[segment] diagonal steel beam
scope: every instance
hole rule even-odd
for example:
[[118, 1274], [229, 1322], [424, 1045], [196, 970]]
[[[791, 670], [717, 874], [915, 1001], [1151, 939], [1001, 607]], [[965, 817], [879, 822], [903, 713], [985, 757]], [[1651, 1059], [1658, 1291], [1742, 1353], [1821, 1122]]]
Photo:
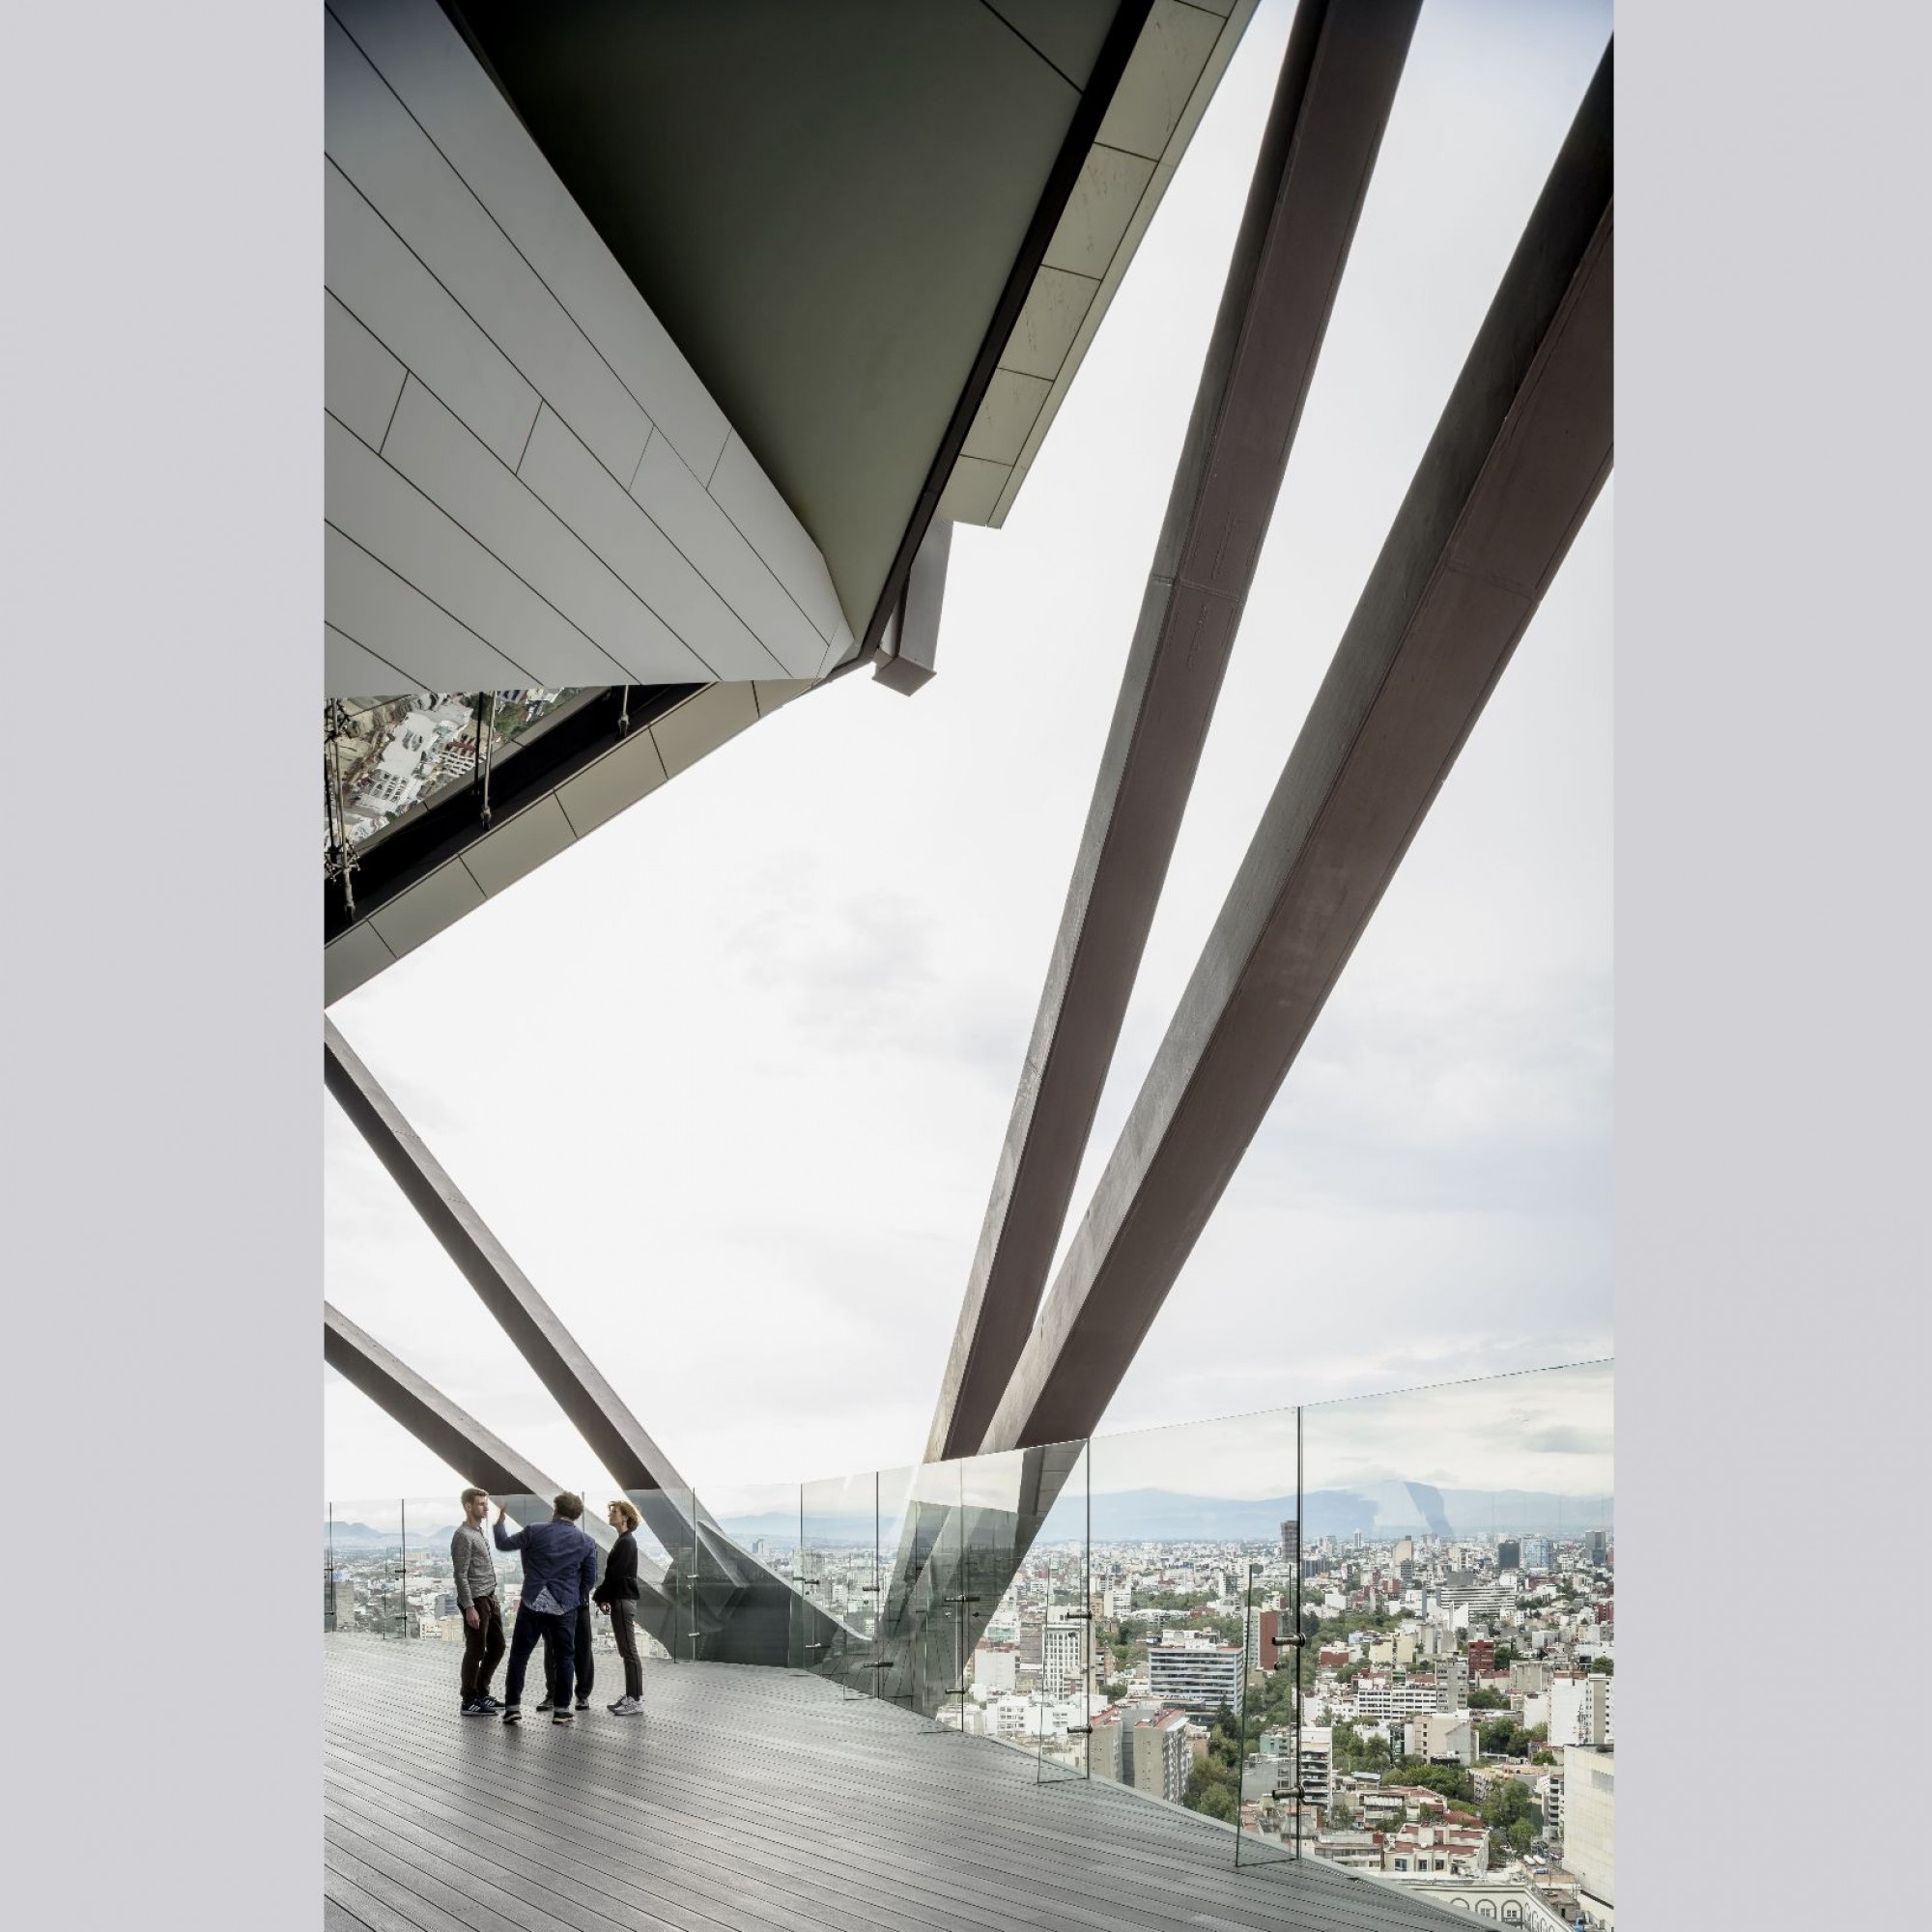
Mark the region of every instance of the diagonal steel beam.
[[974, 1452], [1030, 1332], [1067, 1210], [1109, 1065], [1419, 11], [1420, 0], [1303, 0], [1296, 12], [1094, 794], [928, 1440], [928, 1462]]
[[325, 1018], [325, 1084], [415, 1209], [586, 1441], [623, 1488], [690, 1492], [667, 1455], [633, 1415], [334, 1026]]
[[702, 1654], [726, 1661], [774, 1662], [785, 1656], [787, 1622], [796, 1618], [807, 1641], [830, 1640], [832, 1618], [799, 1600], [788, 1582], [733, 1542], [710, 1518], [668, 1458], [638, 1422], [336, 1029], [325, 1018], [325, 1083], [416, 1210], [608, 1469], [633, 1497], [659, 1542], [690, 1565], [694, 1589], [703, 1593]]
[[1612, 51], [1606, 49], [1368, 582], [1117, 1146], [980, 1446], [993, 1450], [1087, 1435], [1097, 1425], [1612, 466]]
[[[501, 1501], [524, 1496], [547, 1503], [563, 1489], [343, 1315], [325, 1302], [325, 1361], [442, 1461]], [[583, 1526], [605, 1550], [614, 1543], [614, 1534], [604, 1522], [586, 1520]]]

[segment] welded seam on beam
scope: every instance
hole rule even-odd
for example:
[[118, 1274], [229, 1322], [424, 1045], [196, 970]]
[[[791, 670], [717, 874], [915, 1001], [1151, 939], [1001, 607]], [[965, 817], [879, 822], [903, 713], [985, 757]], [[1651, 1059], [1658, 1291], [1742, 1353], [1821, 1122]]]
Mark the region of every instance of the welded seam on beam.
[[1413, 30], [1419, 0], [1334, 7], [1303, 0], [1288, 45], [1144, 597], [952, 1348], [926, 1452], [928, 1461], [974, 1452], [1023, 1348], [1062, 1229], [1246, 598], [1255, 573]]
[[[980, 1444], [986, 1451], [1092, 1432], [1172, 1286], [1597, 496], [1612, 461], [1610, 348], [1613, 221], [1611, 210], [1611, 53], [1606, 51], [1397, 517], [1069, 1252]], [[1315, 896], [1316, 870], [1347, 900], [1331, 907]]]

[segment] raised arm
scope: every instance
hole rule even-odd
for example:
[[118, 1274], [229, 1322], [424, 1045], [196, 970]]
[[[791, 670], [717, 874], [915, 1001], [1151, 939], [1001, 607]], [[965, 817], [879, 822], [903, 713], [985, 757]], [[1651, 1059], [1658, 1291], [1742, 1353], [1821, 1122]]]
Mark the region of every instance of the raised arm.
[[504, 1527], [504, 1512], [499, 1509], [493, 1530], [493, 1538], [497, 1548], [502, 1551], [521, 1550], [525, 1546], [527, 1531], [521, 1529], [507, 1534]]

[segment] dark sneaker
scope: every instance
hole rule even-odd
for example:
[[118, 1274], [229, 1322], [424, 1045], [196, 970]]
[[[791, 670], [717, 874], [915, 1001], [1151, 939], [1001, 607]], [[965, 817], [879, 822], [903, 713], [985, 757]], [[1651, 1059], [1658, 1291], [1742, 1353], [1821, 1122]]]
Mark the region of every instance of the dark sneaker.
[[485, 1714], [486, 1707], [480, 1700], [472, 1698], [462, 1702], [460, 1706], [460, 1715], [465, 1717]]
[[572, 1712], [562, 1709], [557, 1709], [553, 1712], [553, 1725], [569, 1726], [574, 1722]]
[[535, 1706], [536, 1711], [540, 1713], [550, 1712], [553, 1708], [552, 1700], [548, 1695]]
[[576, 1701], [576, 1710], [581, 1711], [587, 1711], [590, 1703], [586, 1697], [579, 1697]]
[[502, 1708], [498, 1700], [491, 1695], [486, 1694], [476, 1700], [479, 1710], [487, 1714], [497, 1712]]
[[512, 1704], [503, 1708], [501, 1720], [506, 1724], [512, 1724], [520, 1722], [522, 1719], [522, 1712], [518, 1705]]

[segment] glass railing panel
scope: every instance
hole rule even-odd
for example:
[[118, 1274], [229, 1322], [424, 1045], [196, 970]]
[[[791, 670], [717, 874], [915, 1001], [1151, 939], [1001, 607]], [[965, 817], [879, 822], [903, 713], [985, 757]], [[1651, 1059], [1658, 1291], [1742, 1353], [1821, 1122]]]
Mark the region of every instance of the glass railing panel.
[[878, 1472], [867, 1472], [809, 1482], [802, 1486], [798, 1582], [801, 1601], [817, 1613], [802, 1654], [794, 1660], [799, 1666], [838, 1681], [849, 1695], [869, 1694], [879, 1597]]
[[323, 1503], [323, 1636], [332, 1636], [336, 1628], [336, 1505], [329, 1500]]
[[[797, 1483], [724, 1485], [696, 1493], [695, 1596], [700, 1628], [696, 1655], [707, 1660], [783, 1667], [804, 1653], [807, 1644], [824, 1640], [818, 1615], [797, 1590], [800, 1493]], [[802, 1619], [810, 1632], [801, 1635]]]
[[[960, 1499], [958, 1583], [946, 1602], [956, 1611], [962, 1648], [961, 1730], [1037, 1758], [1040, 1724], [1049, 1720], [1040, 1664], [1040, 1637], [1044, 1617], [1037, 1580], [1027, 1562], [1044, 1498], [1036, 1495], [1041, 1481], [1038, 1451], [1014, 1451], [975, 1457], [959, 1461]], [[1021, 1667], [1009, 1669], [1015, 1655]]]
[[623, 1490], [623, 1496], [638, 1513], [639, 1522], [632, 1533], [637, 1547], [639, 1595], [632, 1617], [640, 1662], [672, 1661], [689, 1654], [689, 1644], [681, 1644], [683, 1627], [678, 1620], [680, 1587], [690, 1569], [688, 1553], [692, 1536], [689, 1494], [652, 1488]]
[[1249, 1608], [1290, 1593], [1298, 1533], [1293, 1409], [1100, 1436], [1089, 1445], [1092, 1527], [1092, 1588], [1096, 1599], [1095, 1662], [1104, 1707], [1095, 1715], [1089, 1748], [1091, 1774], [1197, 1811], [1279, 1844], [1274, 1768], [1257, 1765], [1261, 1734], [1292, 1707], [1293, 1684], [1250, 1686], [1251, 1671]]
[[967, 1658], [961, 1600], [964, 1593], [964, 1545], [962, 1531], [962, 1464], [957, 1461], [922, 1465], [913, 1474], [906, 1504], [899, 1555], [905, 1578], [904, 1627], [906, 1632], [912, 1708], [932, 1727], [963, 1732]]
[[1098, 1690], [1094, 1643], [1095, 1600], [1093, 1595], [1087, 1443], [1077, 1442], [1046, 1450], [1044, 1511], [1024, 1572], [1042, 1617], [1039, 1721], [1037, 1734], [1037, 1775], [1040, 1783], [1088, 1778], [1093, 1719], [1108, 1703]]
[[[460, 1493], [408, 1497], [399, 1505], [404, 1535], [401, 1555], [402, 1603], [400, 1619], [406, 1634], [417, 1639], [448, 1644], [460, 1655], [467, 1624], [458, 1599], [452, 1553], [453, 1540], [466, 1516]], [[517, 1557], [493, 1550], [492, 1556], [500, 1591], [506, 1572], [513, 1584], [522, 1580]], [[490, 1518], [485, 1518], [484, 1536], [490, 1538]], [[498, 1499], [492, 1495], [491, 1519]]]
[[870, 1659], [864, 1672], [871, 1694], [910, 1710], [917, 1702], [916, 1646], [913, 1641], [915, 1596], [919, 1574], [913, 1559], [919, 1514], [915, 1499], [919, 1470], [911, 1465], [877, 1471], [875, 1477], [877, 1501], [878, 1609]]
[[1300, 1734], [1303, 1787], [1310, 1800], [1305, 1854], [1358, 1864], [1372, 1852], [1383, 1876], [1426, 1893], [1479, 1873], [1522, 1884], [1549, 1907], [1572, 1901], [1591, 1865], [1607, 1876], [1609, 1805], [1587, 1821], [1582, 1852], [1562, 1837], [1570, 1788], [1607, 1767], [1612, 1747], [1613, 1369], [1594, 1363], [1306, 1407], [1302, 1463], [1312, 1673]]
[[326, 1512], [326, 1548], [331, 1564], [325, 1594], [325, 1628], [338, 1634], [396, 1640], [406, 1634], [403, 1561], [405, 1548], [404, 1503], [394, 1497], [372, 1501], [333, 1501]]
[[691, 1491], [656, 1488], [625, 1490], [624, 1496], [639, 1512], [639, 1526], [637, 1533], [640, 1593], [637, 1614], [641, 1657], [671, 1662], [690, 1662], [697, 1652], [696, 1573], [695, 1505]]

